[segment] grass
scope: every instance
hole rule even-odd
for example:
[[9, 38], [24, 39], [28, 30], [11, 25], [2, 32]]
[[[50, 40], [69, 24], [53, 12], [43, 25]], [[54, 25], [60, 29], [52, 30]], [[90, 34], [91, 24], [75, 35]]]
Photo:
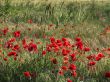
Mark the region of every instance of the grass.
[[[1, 43], [0, 51], [1, 49], [0, 56], [0, 82], [54, 82], [68, 82], [67, 80], [68, 78], [72, 80], [74, 82], [81, 82], [79, 81], [88, 82], [109, 82], [110, 80], [110, 75], [108, 79], [104, 74], [109, 71], [110, 71], [110, 59], [109, 61], [110, 56], [110, 52], [108, 48], [110, 48], [110, 36], [109, 29], [105, 30], [109, 25], [110, 20], [109, 13], [110, 7], [109, 3], [104, 3], [104, 4], [100, 2], [94, 1], [84, 3], [82, 2], [67, 2], [63, 1], [56, 4], [49, 2], [41, 2], [33, 4], [34, 3], [30, 1], [26, 2], [26, 1], [14, 4], [13, 5], [13, 1], [5, 0], [4, 4], [0, 4], [0, 45]], [[76, 43], [75, 39], [76, 37], [80, 37], [83, 41], [84, 47], [89, 47], [90, 51], [89, 52], [85, 52], [84, 50], [77, 49], [77, 45], [76, 47], [67, 47], [63, 46], [63, 48], [69, 49], [72, 52], [65, 56], [69, 58], [68, 64], [64, 64], [64, 57], [66, 57], [62, 55], [62, 48], [61, 46], [57, 53], [57, 47], [52, 47], [52, 49], [56, 48], [50, 52], [49, 53], [46, 49], [49, 45], [46, 44], [51, 44], [50, 40], [48, 40], [52, 37], [54, 37], [56, 41], [56, 39], [62, 39], [62, 37], [67, 39], [70, 44], [72, 45]], [[98, 55], [98, 53], [102, 53], [106, 57], [103, 57], [100, 61], [94, 60], [96, 59], [88, 60], [86, 57], [92, 54]], [[21, 48], [14, 50], [13, 51], [13, 47], [9, 47], [7, 43], [12, 38], [16, 38], [16, 42], [12, 42], [12, 46], [17, 45]], [[74, 72], [70, 70], [69, 65], [71, 64], [75, 64], [77, 68], [76, 70], [77, 76], [71, 74]], [[61, 66], [65, 66], [69, 69], [67, 71], [63, 71], [65, 73], [62, 75], [59, 74], [59, 71], [62, 71], [62, 70]], [[17, 31], [21, 31], [20, 37], [15, 37], [12, 33]], [[12, 51], [16, 52], [18, 56], [8, 56], [8, 53]], [[78, 60], [74, 61], [71, 57], [71, 53], [75, 53]], [[28, 46], [28, 48], [24, 48], [22, 42], [24, 38], [26, 39], [26, 43]], [[95, 61], [96, 63], [95, 65], [89, 66], [88, 65], [90, 61]], [[9, 28], [9, 30], [5, 36], [3, 30], [5, 28]], [[41, 55], [43, 50], [46, 50], [46, 54], [45, 56]], [[27, 77], [24, 73], [25, 72], [29, 72], [31, 75]], [[30, 45], [32, 46], [31, 42], [32, 43], [34, 44], [34, 48], [30, 49]], [[34, 49], [36, 44], [38, 49]], [[53, 46], [57, 46], [54, 43]]]
[[[63, 23], [80, 23], [84, 21], [96, 20], [96, 21], [102, 16], [110, 16], [105, 14], [109, 14], [109, 7], [110, 5], [106, 3], [105, 5], [100, 4], [100, 2], [96, 2], [96, 4], [94, 1], [90, 2], [83, 3], [75, 2], [66, 2], [68, 3], [64, 2], [59, 2], [59, 4], [55, 4], [48, 2], [41, 2], [34, 4], [30, 1], [24, 2], [26, 1], [16, 4], [18, 3], [14, 4], [12, 4], [10, 3], [14, 1], [5, 0], [5, 2], [3, 6], [1, 3], [1, 12], [0, 16], [5, 20], [9, 20], [13, 22], [25, 22], [29, 19], [31, 19], [35, 22], [40, 23], [44, 23], [48, 24], [50, 23], [54, 23], [58, 25], [60, 22]], [[108, 18], [110, 17], [105, 17]]]

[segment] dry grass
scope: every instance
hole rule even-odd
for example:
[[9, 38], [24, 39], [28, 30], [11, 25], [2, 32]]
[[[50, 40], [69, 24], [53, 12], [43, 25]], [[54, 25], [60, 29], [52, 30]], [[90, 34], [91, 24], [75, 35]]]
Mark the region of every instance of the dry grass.
[[[24, 3], [29, 1], [33, 3], [37, 3], [41, 2], [52, 3], [57, 4], [61, 2], [66, 2], [64, 3], [73, 2], [80, 2], [85, 1], [83, 2], [87, 1], [85, 2], [92, 1], [92, 0], [9, 0], [12, 1], [12, 4], [19, 3]], [[95, 1], [98, 2], [103, 2], [101, 3], [106, 2], [108, 2], [106, 3], [110, 2], [109, 0], [94, 0], [94, 1]], [[6, 0], [0, 0], [0, 3], [2, 3]]]

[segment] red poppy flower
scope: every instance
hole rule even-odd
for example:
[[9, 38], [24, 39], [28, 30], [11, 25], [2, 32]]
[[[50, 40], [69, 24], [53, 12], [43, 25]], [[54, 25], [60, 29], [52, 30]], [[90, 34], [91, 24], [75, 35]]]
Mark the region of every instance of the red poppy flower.
[[8, 28], [7, 27], [2, 30], [4, 36], [5, 35], [6, 35], [8, 31]]
[[5, 44], [5, 48], [12, 48], [13, 46], [13, 44], [9, 42], [6, 42]]
[[106, 78], [110, 78], [110, 72], [106, 72], [105, 75]]
[[96, 56], [95, 60], [96, 58], [96, 61], [98, 61], [102, 59], [104, 56], [105, 58], [104, 54], [100, 53]]
[[14, 45], [13, 50], [17, 51], [17, 49], [18, 51], [20, 47], [18, 46], [20, 45]]
[[62, 38], [63, 43], [64, 42], [68, 40], [66, 38]]
[[104, 54], [100, 53], [96, 56], [103, 58], [101, 57], [104, 57]]
[[90, 55], [86, 57], [88, 60], [91, 60], [95, 58], [95, 55]]
[[54, 43], [55, 42], [55, 38], [53, 37], [51, 37], [50, 40], [51, 43]]
[[17, 59], [16, 55], [14, 58], [15, 62]]
[[77, 77], [77, 75], [76, 71], [73, 71], [72, 74], [73, 77]]
[[45, 50], [43, 51], [42, 52], [43, 57], [45, 54], [46, 56], [46, 51]]
[[58, 46], [61, 47], [64, 45], [61, 43], [57, 43]]
[[26, 40], [25, 37], [22, 41], [22, 45], [25, 45], [26, 44]]
[[61, 70], [59, 70], [58, 74], [60, 75], [64, 75], [64, 72]]
[[76, 61], [78, 59], [75, 57], [71, 59], [73, 60], [71, 61]]
[[67, 82], [72, 82], [72, 79], [71, 81], [68, 77]]
[[69, 41], [65, 41], [63, 44], [63, 46], [67, 46], [65, 47], [71, 46]]
[[54, 42], [50, 45], [53, 47], [58, 47], [58, 45]]
[[29, 53], [30, 52], [33, 51], [37, 51], [37, 45], [33, 43], [29, 43], [28, 48]]
[[67, 69], [67, 67], [65, 66], [60, 67], [62, 68], [62, 70], [66, 71]]
[[16, 41], [16, 38], [10, 38], [8, 42], [10, 42], [11, 43]]
[[9, 59], [5, 58], [4, 57], [4, 61], [7, 61]]
[[65, 48], [61, 50], [63, 51], [62, 52], [63, 56], [67, 56], [70, 52], [70, 50], [66, 50]]
[[80, 37], [76, 37], [75, 40], [79, 42], [80, 40], [81, 42], [81, 38]]
[[17, 53], [13, 51], [11, 52], [10, 53], [9, 51], [8, 56], [17, 56]]
[[16, 31], [13, 33], [14, 37], [18, 38], [16, 37], [20, 37], [20, 31]]
[[74, 64], [70, 64], [69, 67], [70, 70], [76, 70], [76, 66]]
[[25, 77], [31, 77], [31, 75], [29, 71], [27, 71], [23, 73]]
[[109, 51], [110, 51], [110, 48], [106, 49]]
[[59, 47], [58, 46], [54, 48], [54, 52], [58, 52], [59, 51]]
[[86, 52], [90, 51], [90, 48], [89, 47], [85, 47], [83, 50]]
[[26, 44], [24, 44], [23, 47], [26, 51], [28, 49], [28, 45]]
[[52, 49], [51, 47], [47, 46], [46, 49], [49, 53]]
[[95, 61], [91, 61], [87, 64], [90, 66], [92, 66], [96, 64], [96, 62]]
[[57, 43], [61, 43], [62, 41], [58, 39], [56, 41]]
[[97, 61], [101, 60], [101, 57], [96, 56], [95, 60], [96, 58], [96, 62]]
[[78, 49], [82, 50], [83, 49], [83, 45], [82, 41], [78, 41], [80, 42], [76, 42], [76, 45]]
[[74, 54], [69, 55], [72, 57], [70, 58], [73, 58], [77, 55], [73, 53]]

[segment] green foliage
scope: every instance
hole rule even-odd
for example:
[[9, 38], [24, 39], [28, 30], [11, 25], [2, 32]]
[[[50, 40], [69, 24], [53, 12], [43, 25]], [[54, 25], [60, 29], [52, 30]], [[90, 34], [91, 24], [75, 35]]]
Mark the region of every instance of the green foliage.
[[104, 17], [108, 20], [110, 19], [108, 19], [110, 15], [109, 14], [110, 7], [109, 7], [110, 5], [106, 3], [104, 5], [100, 5], [103, 3], [93, 1], [91, 2], [82, 3], [74, 2], [68, 3], [62, 2], [58, 4], [54, 4], [46, 2], [38, 3], [34, 4], [30, 2], [32, 1], [23, 2], [18, 4], [11, 4], [11, 0], [5, 0], [4, 5], [0, 4], [0, 18], [2, 18], [6, 20], [6, 19], [16, 23], [21, 22], [27, 22], [28, 19], [32, 19], [34, 23], [35, 22], [39, 23], [42, 24], [40, 23], [45, 23], [47, 24], [52, 23], [56, 24], [56, 27], [58, 27], [58, 24], [61, 23], [66, 23], [70, 22], [74, 24], [75, 23], [80, 23], [86, 21], [99, 20], [100, 17]]

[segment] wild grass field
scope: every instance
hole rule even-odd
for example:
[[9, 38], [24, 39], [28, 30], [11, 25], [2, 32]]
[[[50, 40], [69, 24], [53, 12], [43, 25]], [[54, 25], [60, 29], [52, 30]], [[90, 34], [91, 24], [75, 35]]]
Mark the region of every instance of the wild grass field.
[[110, 1], [104, 0], [69, 0], [61, 0], [63, 1], [57, 0], [41, 0], [43, 1], [35, 0], [0, 0], [0, 82], [110, 82]]

